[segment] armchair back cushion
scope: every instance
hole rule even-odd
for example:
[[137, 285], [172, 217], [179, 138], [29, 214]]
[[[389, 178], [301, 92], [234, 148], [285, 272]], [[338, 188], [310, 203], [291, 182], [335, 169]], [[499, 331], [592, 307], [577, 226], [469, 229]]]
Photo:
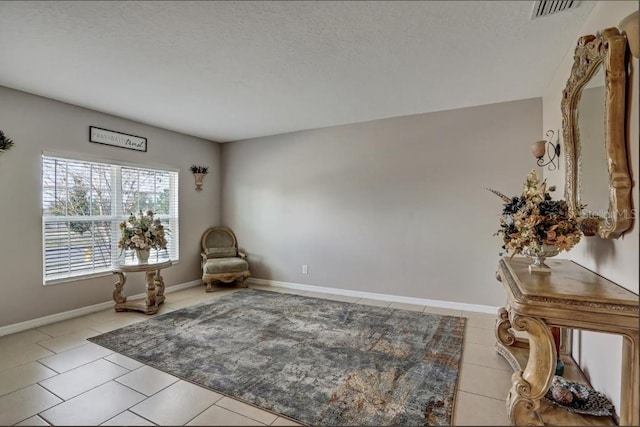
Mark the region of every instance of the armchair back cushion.
[[220, 248], [216, 247], [214, 248], [206, 248], [205, 253], [208, 259], [215, 258], [222, 258], [233, 257], [237, 256], [237, 251], [235, 247], [224, 247]]
[[212, 227], [203, 234], [201, 241], [202, 251], [207, 257], [207, 259], [218, 258], [236, 257], [238, 255], [237, 250], [237, 242], [234, 233], [229, 229], [225, 227]]
[[203, 248], [236, 248], [236, 240], [234, 235], [227, 229], [223, 227], [215, 227], [208, 230], [203, 239]]

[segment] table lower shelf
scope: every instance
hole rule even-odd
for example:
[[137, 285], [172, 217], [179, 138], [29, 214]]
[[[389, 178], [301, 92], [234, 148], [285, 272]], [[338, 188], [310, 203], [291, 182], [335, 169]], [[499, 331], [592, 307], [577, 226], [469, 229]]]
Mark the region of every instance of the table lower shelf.
[[133, 311], [140, 311], [146, 314], [154, 314], [158, 312], [160, 305], [164, 302], [165, 298], [164, 296], [157, 296], [156, 303], [155, 305], [147, 305], [145, 299], [136, 300], [132, 301], [127, 301], [120, 303], [116, 303], [114, 308], [116, 312]]
[[[572, 413], [558, 406], [548, 403], [543, 397], [538, 413], [541, 417], [545, 425], [556, 426], [597, 426], [618, 425], [613, 417], [606, 417]], [[495, 345], [496, 351], [504, 357], [511, 366], [514, 371], [523, 371], [526, 366], [529, 354], [529, 348], [527, 339], [518, 338], [512, 346], [506, 346], [499, 343]], [[584, 384], [590, 389], [593, 389], [573, 358], [567, 355], [562, 355], [561, 358], [564, 363], [564, 371], [563, 378], [572, 381]]]

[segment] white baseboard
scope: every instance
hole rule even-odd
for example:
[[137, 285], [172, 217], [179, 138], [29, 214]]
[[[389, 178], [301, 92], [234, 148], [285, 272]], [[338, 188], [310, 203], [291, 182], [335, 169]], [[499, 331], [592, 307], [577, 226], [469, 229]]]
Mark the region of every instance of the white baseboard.
[[249, 278], [246, 282], [258, 285], [263, 285], [323, 293], [363, 298], [394, 302], [415, 304], [443, 308], [476, 312], [493, 314], [497, 314], [498, 307], [465, 303], [444, 301], [394, 295], [342, 289], [317, 286], [255, 278]]
[[[113, 308], [114, 304], [113, 300], [59, 313], [5, 326], [0, 327], [0, 336], [11, 334], [66, 320], [106, 309]], [[204, 284], [200, 279], [171, 286], [165, 288], [165, 294], [174, 292], [194, 286]], [[146, 293], [141, 293], [136, 295], [127, 296], [127, 299], [132, 300], [138, 299], [146, 297]]]
[[[248, 278], [248, 283], [323, 293], [394, 302], [406, 303], [492, 314], [497, 314], [498, 307], [445, 301], [376, 293], [293, 283], [254, 278]], [[74, 318], [114, 307], [112, 300], [101, 303], [38, 318], [22, 322], [0, 327], [0, 336], [7, 335]], [[166, 294], [202, 284], [200, 279], [176, 285], [170, 286], [165, 289]], [[145, 298], [145, 292], [126, 297], [131, 300]]]

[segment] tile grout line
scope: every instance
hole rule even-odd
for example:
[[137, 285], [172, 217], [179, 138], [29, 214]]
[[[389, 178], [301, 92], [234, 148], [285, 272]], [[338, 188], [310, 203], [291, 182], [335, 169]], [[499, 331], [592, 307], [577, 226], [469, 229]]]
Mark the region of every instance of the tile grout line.
[[[0, 395], [0, 398], [2, 398], [9, 395], [25, 389], [34, 385], [37, 385], [49, 392], [50, 391], [38, 383], [40, 382], [36, 381], [37, 382], [30, 383], [23, 386], [17, 389], [11, 391], [7, 393]], [[56, 375], [51, 376], [41, 380], [40, 381], [44, 381], [45, 380], [51, 378], [53, 378], [59, 375], [57, 372], [41, 364], [36, 360], [37, 361], [30, 361], [22, 365], [19, 365], [15, 367], [16, 368], [23, 366], [29, 363], [34, 363], [32, 362], [38, 363], [46, 368], [56, 372]], [[56, 397], [61, 398], [53, 393], [52, 392]], [[13, 369], [15, 369], [13, 367], [8, 370]]]
[[[41, 388], [45, 391], [52, 394], [53, 395], [60, 399], [61, 401], [31, 416], [33, 416], [35, 416], [36, 415], [45, 421], [45, 422], [50, 425], [54, 425], [52, 423], [48, 421], [45, 417], [41, 415], [41, 413], [46, 411], [59, 405], [65, 402], [66, 401], [59, 396], [54, 393], [53, 393], [38, 383], [34, 384]], [[31, 417], [30, 415], [30, 417], [25, 418], [25, 420]]]
[[[137, 416], [151, 423], [151, 424], [155, 426], [159, 425], [150, 420], [136, 413], [132, 412], [129, 409], [131, 408], [128, 408], [117, 414], [100, 424], [100, 426], [104, 425], [104, 424], [113, 419], [125, 413], [125, 412], [129, 412], [136, 416]], [[142, 403], [144, 400], [141, 402], [138, 403]]]
[[63, 400], [64, 403], [71, 400], [95, 389], [111, 381], [115, 381], [116, 379], [128, 374], [132, 371], [115, 363], [105, 359], [104, 358], [97, 359], [93, 361], [88, 363], [69, 370], [52, 377], [47, 378], [40, 381], [45, 381], [52, 378], [71, 372], [84, 366], [86, 366], [99, 360], [103, 360], [106, 362], [122, 368], [128, 371], [116, 377], [110, 379], [106, 381], [88, 389], [68, 399], [64, 399], [56, 394], [45, 386], [38, 382], [37, 384], [41, 387]]
[[505, 402], [506, 400], [506, 396], [504, 399], [500, 399], [493, 397], [480, 394], [463, 390], [458, 390], [459, 393], [464, 393], [471, 394], [477, 396], [486, 398], [498, 401], [499, 402]]
[[[36, 361], [40, 363], [49, 369], [53, 370], [55, 372], [59, 375], [69, 372], [80, 367], [85, 366], [98, 360], [108, 356], [111, 356], [114, 352], [111, 353], [105, 356], [87, 362], [74, 367], [65, 371], [61, 372], [58, 371], [53, 368], [48, 366], [40, 361], [45, 358], [39, 359]], [[56, 354], [46, 357], [52, 357], [59, 354], [64, 354], [62, 353], [56, 353]], [[68, 349], [71, 350], [76, 349], [82, 347], [80, 346], [79, 347], [75, 347], [72, 349]]]
[[[260, 408], [256, 406], [248, 405], [255, 409], [266, 412], [275, 416], [277, 417], [270, 424], [266, 424], [249, 416], [240, 413], [231, 409], [221, 406], [217, 404], [219, 402], [224, 399], [219, 399], [219, 400], [215, 402], [213, 406], [217, 406], [218, 407], [237, 414], [245, 418], [247, 418], [259, 423], [261, 425], [271, 425], [279, 416], [279, 415], [264, 409]], [[243, 403], [245, 403], [235, 398], [229, 396], [225, 396], [222, 398], [227, 397], [232, 400], [238, 402]]]
[[507, 372], [512, 372], [514, 371], [510, 368], [506, 369], [497, 368], [485, 365], [482, 365], [477, 363], [467, 362], [466, 361], [462, 363], [471, 365], [478, 366], [485, 368], [488, 368], [500, 371]]
[[496, 371], [503, 372], [507, 372], [514, 371], [511, 369], [504, 369], [487, 366], [469, 362], [465, 362], [460, 364], [463, 366], [466, 365], [466, 364], [475, 366], [479, 366], [483, 368], [490, 369]]
[[[128, 386], [117, 381], [117, 379], [123, 376], [142, 368], [144, 366], [149, 366], [144, 364], [142, 366], [135, 369], [130, 369], [117, 363], [106, 360], [106, 358], [119, 353], [114, 352], [95, 360], [93, 360], [73, 368], [64, 372], [59, 372], [54, 369], [47, 366], [40, 362], [40, 360], [33, 361], [37, 363], [56, 373], [56, 375], [48, 378], [54, 378], [59, 375], [69, 372], [96, 361], [102, 359], [106, 361], [122, 368], [128, 371], [117, 377], [111, 379], [106, 382], [99, 385], [83, 392], [79, 394], [68, 400], [60, 399], [63, 401], [51, 407], [51, 408], [55, 407], [61, 403], [66, 402], [105, 384], [111, 381], [113, 381], [138, 393], [144, 395], [144, 394]], [[148, 396], [145, 395], [145, 399], [129, 407], [120, 413], [108, 419], [109, 420], [128, 411], [154, 424], [151, 420], [146, 419], [145, 417], [138, 414], [129, 410], [134, 406], [143, 402], [175, 384], [182, 379], [178, 378], [177, 380], [163, 388], [159, 390], [153, 394]], [[185, 423], [186, 424], [194, 419], [213, 406], [217, 406], [218, 407], [226, 410], [248, 419], [252, 420], [261, 424], [261, 422], [250, 417], [237, 412], [228, 408], [223, 407], [217, 404], [224, 398], [222, 397], [210, 405], [198, 414]], [[55, 354], [61, 354], [69, 350], [80, 347], [86, 344], [81, 344], [78, 346], [70, 348], [58, 353], [43, 346], [38, 342], [36, 342], [40, 347], [44, 348], [49, 351], [51, 351]], [[469, 364], [486, 368], [493, 369], [499, 371], [507, 371], [502, 369], [483, 365], [479, 365], [474, 363], [469, 363]], [[46, 333], [41, 331], [36, 328], [37, 331], [45, 335], [49, 336], [53, 339], [67, 335], [76, 332], [72, 331], [67, 334], [59, 335], [58, 337], [54, 337]], [[483, 397], [486, 397], [495, 400], [502, 401], [492, 397], [470, 392], [462, 390], [459, 390], [462, 392], [472, 394]], [[56, 394], [50, 391], [37, 382], [35, 384], [59, 398]], [[423, 306], [421, 313], [428, 313], [427, 310], [430, 306]], [[88, 327], [84, 329], [92, 330], [101, 334], [105, 332], [103, 332], [96, 330], [91, 327]], [[277, 421], [279, 416], [268, 411], [264, 411], [270, 413], [276, 417], [271, 424]], [[352, 302], [350, 303], [356, 304], [364, 298], [359, 298], [358, 300]], [[206, 300], [204, 301], [197, 301], [193, 303], [196, 304], [210, 301]], [[111, 322], [116, 319], [112, 319], [108, 321], [100, 322], [100, 324]], [[474, 326], [475, 328], [480, 329], [490, 330], [490, 328], [485, 328]], [[390, 308], [391, 302], [389, 302], [385, 308]], [[296, 295], [304, 296], [305, 291]], [[38, 416], [46, 420], [46, 419], [38, 414], [31, 416]], [[323, 299], [331, 300], [331, 298], [325, 298]], [[418, 311], [412, 310], [407, 310], [410, 311], [416, 312]], [[144, 321], [146, 319], [140, 319], [140, 321]], [[206, 390], [210, 390], [206, 388], [200, 387]], [[437, 313], [429, 313], [430, 314], [439, 314]], [[238, 400], [231, 398], [234, 400], [240, 402]], [[358, 304], [361, 305], [368, 305], [366, 304]], [[45, 357], [51, 357], [50, 355]], [[458, 316], [463, 316], [462, 314]], [[49, 340], [46, 339], [42, 341]], [[30, 361], [26, 363], [30, 363]], [[108, 420], [104, 421], [107, 422]]]
[[[193, 417], [188, 420], [184, 423], [181, 425], [185, 426], [199, 416], [209, 409], [213, 406], [217, 406], [216, 403], [224, 398], [225, 396], [218, 393], [215, 393], [220, 395], [221, 397], [213, 402], [212, 404], [208, 406], [200, 412], [198, 413]], [[211, 391], [213, 390], [206, 389], [206, 390]], [[203, 388], [205, 387], [197, 386]], [[190, 382], [184, 381], [188, 383]], [[194, 383], [189, 383], [192, 384]]]
[[[133, 370], [132, 369], [129, 373], [136, 371], [145, 367], [149, 367], [153, 369], [157, 370], [173, 377], [178, 379], [177, 380], [160, 389], [152, 394], [147, 396], [145, 393], [141, 392], [126, 384], [116, 381], [120, 384], [146, 397], [143, 401], [136, 403], [136, 405], [152, 397], [182, 380], [181, 378], [175, 376], [155, 368], [149, 365], [143, 364], [144, 365]], [[121, 378], [121, 376], [117, 378]]]
[[[148, 396], [126, 385], [116, 381], [116, 379], [133, 372], [132, 370], [128, 370], [128, 368], [123, 367], [121, 368], [126, 369], [129, 371], [117, 377], [111, 379], [107, 381], [89, 389], [67, 400], [66, 400], [52, 392], [48, 389], [38, 383], [36, 384], [39, 386], [62, 400], [62, 401], [36, 414], [46, 421], [48, 423], [52, 425], [45, 417], [40, 414], [62, 404], [68, 402], [102, 386], [112, 381], [113, 381], [122, 386], [128, 388], [133, 391], [145, 397], [144, 399], [126, 408], [123, 412], [130, 410], [134, 406], [143, 402], [148, 399], [154, 395]], [[121, 366], [107, 360], [106, 361], [115, 365]], [[138, 416], [142, 416], [134, 412], [131, 412]], [[156, 424], [149, 420], [151, 422], [155, 425]], [[71, 370], [64, 372], [70, 372]], [[95, 361], [100, 360], [99, 358]], [[171, 384], [172, 386], [175, 382]], [[163, 390], [169, 386], [162, 389]], [[107, 421], [106, 419], [103, 423]], [[141, 367], [136, 369], [143, 368]], [[110, 419], [116, 416], [109, 418]]]
[[[35, 329], [31, 329], [29, 330], [34, 330], [50, 337], [51, 338], [55, 338], [52, 335], [48, 334], [47, 333], [42, 331], [38, 328], [33, 328]], [[18, 333], [20, 333], [19, 331]]]
[[[39, 418], [44, 420], [39, 414], [39, 413], [32, 415], [13, 424], [12, 425], [14, 426], [23, 422], [30, 418], [35, 417], [39, 417]], [[47, 424], [49, 424], [48, 421]]]
[[[67, 348], [59, 352], [57, 352], [49, 348], [48, 348], [41, 344], [41, 342], [47, 341], [49, 340], [44, 340], [40, 342], [34, 343], [45, 349], [54, 353], [54, 355], [60, 354], [73, 349], [80, 347], [89, 343], [88, 338], [85, 338], [86, 343], [82, 343], [72, 347]], [[103, 334], [103, 332], [97, 331], [90, 328], [87, 328], [99, 334]], [[53, 339], [60, 338], [58, 337], [63, 337], [67, 334], [63, 335], [60, 335], [62, 336], [51, 338]], [[49, 357], [51, 356], [46, 356]]]

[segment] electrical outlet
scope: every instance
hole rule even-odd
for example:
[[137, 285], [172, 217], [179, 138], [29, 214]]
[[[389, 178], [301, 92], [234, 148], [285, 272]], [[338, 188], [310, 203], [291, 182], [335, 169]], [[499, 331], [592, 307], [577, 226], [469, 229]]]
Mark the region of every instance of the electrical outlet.
[[302, 274], [308, 274], [308, 265], [302, 265]]

